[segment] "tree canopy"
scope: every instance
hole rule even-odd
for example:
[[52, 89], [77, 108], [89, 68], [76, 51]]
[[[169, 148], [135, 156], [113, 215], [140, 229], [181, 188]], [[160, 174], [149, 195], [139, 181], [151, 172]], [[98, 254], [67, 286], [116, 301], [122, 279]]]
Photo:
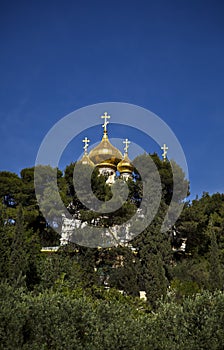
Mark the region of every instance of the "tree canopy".
[[[187, 202], [184, 193], [189, 185], [181, 168], [174, 164], [178, 180], [173, 199], [173, 169], [168, 161], [161, 161], [157, 155], [153, 153], [154, 168], [150, 168], [150, 162], [147, 155], [139, 156], [134, 162], [135, 166], [134, 181], [127, 182], [129, 192], [126, 202], [114, 212], [104, 216], [87, 208], [80, 200], [73, 184], [73, 173], [75, 162], [68, 165], [64, 171], [46, 166], [40, 168], [38, 183], [47, 215], [41, 212], [35, 195], [34, 176], [34, 168], [23, 169], [19, 175], [5, 171], [0, 172], [0, 297], [1, 301], [0, 320], [1, 349], [10, 349], [106, 349], [219, 349], [223, 348], [224, 260], [224, 194], [217, 193], [211, 195], [207, 193], [191, 202]], [[61, 247], [55, 253], [42, 253], [41, 246], [59, 246], [60, 235], [54, 230], [54, 225], [61, 226], [61, 213], [58, 204], [58, 194], [72, 216], [78, 214], [82, 221], [88, 223], [91, 236], [91, 225], [97, 223], [103, 227], [124, 224], [140, 208], [149, 169], [153, 169], [148, 186], [152, 194], [158, 190], [155, 180], [159, 174], [161, 185], [161, 197], [157, 211], [152, 222], [130, 241], [108, 248], [90, 248], [73, 243]], [[113, 188], [106, 183], [106, 178], [95, 169], [92, 174], [91, 181], [93, 193], [103, 206], [113, 195]], [[184, 204], [183, 210], [177, 221], [167, 232], [162, 232], [161, 227], [172, 199], [176, 205]], [[139, 300], [140, 291], [145, 291], [147, 300]], [[57, 181], [57, 195], [52, 184], [55, 174]], [[149, 161], [149, 168], [141, 166]], [[83, 197], [88, 199], [88, 193], [83, 192]], [[151, 206], [142, 209], [147, 212]], [[86, 180], [84, 175], [82, 179], [84, 185]], [[142, 171], [138, 173], [138, 164]], [[80, 173], [85, 174], [81, 168]]]

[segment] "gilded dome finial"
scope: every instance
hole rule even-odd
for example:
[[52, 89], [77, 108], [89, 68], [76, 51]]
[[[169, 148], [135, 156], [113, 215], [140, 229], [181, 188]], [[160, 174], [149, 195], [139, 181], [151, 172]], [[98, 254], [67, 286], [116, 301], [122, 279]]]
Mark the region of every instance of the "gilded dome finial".
[[106, 119], [110, 119], [110, 117], [107, 113], [106, 111], [103, 116], [100, 117], [103, 119], [104, 119], [104, 124], [102, 126], [104, 129], [104, 137], [107, 137], [107, 126], [109, 123], [110, 122]]
[[87, 151], [89, 144], [90, 140], [86, 137], [84, 137], [86, 138], [81, 141], [85, 144], [83, 148], [84, 150], [84, 154], [87, 155]]
[[94, 167], [94, 163], [90, 160], [87, 150], [89, 145], [90, 140], [86, 137], [81, 141], [84, 143], [84, 148], [83, 146], [84, 152], [84, 154], [81, 160], [81, 163], [85, 165], [89, 165]]
[[167, 152], [168, 148], [166, 144], [164, 142], [164, 145], [160, 148], [164, 151], [163, 152], [162, 156], [164, 161], [167, 159]]
[[125, 145], [124, 150], [126, 155], [127, 153], [128, 155], [128, 150], [130, 142], [127, 138], [126, 138], [123, 142]]
[[122, 142], [125, 144], [124, 151], [124, 155], [122, 160], [118, 163], [117, 168], [117, 169], [123, 177], [128, 178], [132, 173], [134, 169], [134, 168], [129, 159], [128, 154], [128, 150], [130, 142], [127, 138]]

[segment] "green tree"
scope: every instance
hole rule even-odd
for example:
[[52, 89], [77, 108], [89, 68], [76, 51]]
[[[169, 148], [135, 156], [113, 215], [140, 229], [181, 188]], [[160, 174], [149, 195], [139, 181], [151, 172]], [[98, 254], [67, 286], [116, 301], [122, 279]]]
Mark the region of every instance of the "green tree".
[[208, 288], [209, 271], [208, 266], [208, 260], [202, 257], [194, 258], [190, 257], [192, 256], [187, 256], [187, 258], [183, 256], [180, 260], [175, 262], [171, 272], [172, 277], [171, 284], [171, 291], [174, 291], [177, 301], [188, 295], [192, 295]]
[[211, 243], [209, 255], [210, 268], [209, 269], [209, 289], [213, 291], [222, 289], [223, 287], [223, 282], [222, 278], [220, 260], [219, 255], [219, 251], [217, 243], [216, 236], [211, 222], [210, 220], [209, 227], [209, 231], [211, 238]]
[[162, 256], [159, 253], [155, 254], [149, 254], [146, 259], [142, 262], [143, 266], [142, 271], [142, 276], [144, 281], [144, 285], [148, 302], [151, 304], [154, 309], [156, 306], [156, 301], [157, 303], [158, 299], [165, 296], [167, 291], [168, 286], [168, 282], [165, 275], [165, 271], [161, 257]]
[[24, 280], [25, 282], [26, 274], [28, 266], [26, 246], [26, 237], [24, 228], [23, 223], [23, 218], [22, 207], [23, 206], [19, 205], [17, 215], [15, 228], [14, 235], [12, 241], [10, 258], [9, 265], [9, 278], [12, 284], [23, 283]]
[[1, 183], [0, 190], [0, 197], [5, 205], [8, 207], [14, 208], [21, 200], [21, 192], [22, 184], [21, 180], [17, 174], [6, 171], [1, 171], [0, 174], [0, 185]]
[[108, 248], [102, 249], [98, 251], [97, 268], [103, 283], [111, 288], [115, 288], [119, 290], [122, 290], [125, 294], [133, 296], [139, 296], [138, 275], [138, 261], [132, 251], [129, 247], [125, 247], [117, 246], [119, 247]]
[[9, 276], [9, 264], [11, 253], [11, 246], [14, 234], [14, 225], [11, 224], [6, 214], [6, 210], [5, 205], [1, 204], [0, 205], [1, 209], [0, 214], [0, 276], [1, 280], [7, 280]]
[[12, 223], [7, 216], [7, 212], [5, 211], [3, 205], [3, 213], [1, 218], [0, 231], [1, 235], [0, 244], [0, 250], [1, 254], [0, 261], [0, 275], [3, 280], [9, 281], [12, 285], [17, 286], [22, 285], [32, 289], [34, 285], [39, 282], [37, 271], [37, 264], [40, 257], [40, 247], [38, 237], [31, 229], [27, 229], [24, 223], [22, 206], [20, 204], [17, 209], [17, 216], [14, 224]]

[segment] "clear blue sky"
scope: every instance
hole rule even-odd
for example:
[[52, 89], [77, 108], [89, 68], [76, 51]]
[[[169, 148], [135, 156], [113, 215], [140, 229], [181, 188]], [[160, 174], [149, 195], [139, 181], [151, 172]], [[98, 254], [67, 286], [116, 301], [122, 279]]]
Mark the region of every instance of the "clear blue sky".
[[18, 173], [23, 168], [33, 166], [40, 143], [47, 132], [59, 119], [78, 108], [91, 104], [110, 101], [118, 101], [131, 103], [147, 108], [161, 117], [173, 130], [181, 143], [188, 162], [192, 196], [207, 191], [211, 193], [224, 191], [224, 163], [223, 158], [224, 140], [224, 1], [189, 0], [185, 1], [130, 1], [123, 0], [117, 1], [56, 1], [2, 1], [0, 8], [0, 129], [1, 147], [0, 170], [8, 170]]

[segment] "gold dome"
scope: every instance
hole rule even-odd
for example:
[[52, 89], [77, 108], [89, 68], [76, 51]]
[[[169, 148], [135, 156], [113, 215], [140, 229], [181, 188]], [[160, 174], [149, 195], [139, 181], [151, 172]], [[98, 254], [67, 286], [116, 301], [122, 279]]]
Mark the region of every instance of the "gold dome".
[[82, 158], [80, 162], [85, 165], [89, 165], [93, 167], [95, 166], [93, 162], [90, 160], [89, 155], [85, 153]]
[[81, 164], [85, 165], [89, 165], [93, 167], [95, 166], [93, 162], [91, 161], [87, 152], [90, 140], [86, 137], [84, 137], [86, 138], [81, 141], [85, 144], [83, 148], [84, 148], [84, 154], [81, 160], [80, 161]]
[[123, 173], [130, 173], [131, 175], [132, 171], [133, 173], [134, 167], [131, 163], [128, 157], [127, 153], [125, 153], [124, 156], [123, 160], [119, 162], [117, 166], [117, 170], [122, 174]]
[[120, 161], [118, 160], [114, 157], [113, 157], [109, 159], [107, 159], [98, 164], [97, 165], [98, 168], [109, 168], [114, 170], [115, 171], [117, 170], [117, 166], [116, 164]]
[[110, 164], [117, 164], [122, 157], [122, 155], [120, 151], [110, 143], [106, 132], [104, 132], [104, 135], [100, 143], [94, 148], [90, 151], [89, 156], [90, 160], [94, 162], [95, 164], [106, 163], [109, 161]]

